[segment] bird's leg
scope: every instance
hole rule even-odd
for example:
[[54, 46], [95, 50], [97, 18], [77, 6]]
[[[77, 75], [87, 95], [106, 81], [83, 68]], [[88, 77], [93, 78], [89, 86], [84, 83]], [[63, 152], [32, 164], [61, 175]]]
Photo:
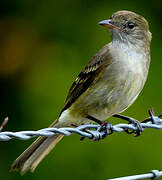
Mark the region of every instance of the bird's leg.
[[134, 122], [135, 119], [131, 117], [126, 116], [118, 114], [116, 114], [112, 116], [118, 118], [128, 121], [130, 123]]
[[[92, 121], [97, 123], [98, 124], [102, 126], [100, 127], [104, 127], [106, 125], [104, 123], [106, 122], [102, 122], [102, 121], [97, 119], [92, 116], [88, 115], [87, 115], [84, 117]], [[82, 141], [86, 138], [82, 136], [80, 139]], [[77, 127], [77, 125], [75, 124], [71, 124], [72, 126]], [[84, 131], [86, 132], [86, 128]], [[105, 135], [105, 137], [106, 137], [106, 136]]]
[[132, 124], [137, 127], [137, 130], [133, 131], [129, 131], [128, 129], [125, 129], [125, 132], [129, 134], [130, 134], [134, 133], [136, 137], [137, 136], [138, 136], [142, 133], [143, 129], [139, 121], [131, 117], [126, 116], [117, 114], [113, 115], [113, 117], [119, 118], [127, 121], [131, 124]]
[[92, 121], [98, 123], [96, 124], [103, 125], [101, 124], [105, 123], [100, 120], [95, 118], [95, 117], [88, 115], [86, 115], [86, 118]]
[[[101, 126], [98, 130], [99, 132], [104, 131], [105, 133], [102, 137], [103, 140], [109, 133], [109, 135], [113, 133], [112, 126], [108, 121], [106, 121], [104, 122], [98, 119], [97, 119], [94, 117], [90, 115], [86, 115], [86, 118], [95, 122]], [[107, 132], [108, 129], [109, 132]]]

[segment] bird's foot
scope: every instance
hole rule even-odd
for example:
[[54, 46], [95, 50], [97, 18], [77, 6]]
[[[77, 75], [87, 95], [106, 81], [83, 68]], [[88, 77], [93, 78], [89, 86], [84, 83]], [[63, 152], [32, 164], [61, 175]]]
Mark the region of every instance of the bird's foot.
[[[93, 117], [89, 115], [87, 115], [86, 118], [93, 121], [94, 122], [95, 122], [100, 125], [97, 129], [97, 131], [88, 130], [84, 129], [85, 132], [92, 134], [92, 138], [91, 139], [95, 141], [98, 141], [105, 138], [108, 134], [109, 135], [113, 133], [113, 129], [111, 124], [107, 121], [108, 122], [104, 122]], [[79, 126], [75, 124], [71, 124], [71, 126], [76, 127], [77, 127]], [[80, 139], [81, 141], [85, 139], [86, 138], [82, 136]]]
[[143, 129], [141, 123], [137, 120], [133, 119], [135, 120], [132, 119], [131, 123], [130, 121], [129, 124], [133, 124], [135, 126], [136, 130], [133, 130], [125, 129], [125, 132], [129, 134], [134, 134], [135, 137], [139, 136], [139, 134], [140, 136], [143, 131]]
[[125, 132], [129, 134], [134, 134], [135, 137], [136, 135], [136, 137], [140, 135], [141, 135], [141, 134], [143, 130], [143, 129], [140, 122], [137, 120], [131, 117], [121, 115], [117, 114], [116, 114], [114, 115], [113, 116], [113, 117], [117, 117], [118, 118], [123, 119], [129, 122], [129, 124], [133, 124], [136, 128], [136, 130], [133, 130], [125, 129]]
[[90, 139], [93, 141], [98, 141], [104, 139], [107, 135], [112, 134], [113, 130], [112, 129], [112, 125], [108, 122], [104, 122], [96, 129], [98, 130], [93, 131], [95, 130], [88, 130], [88, 134], [89, 132], [92, 136]]
[[[113, 126], [108, 122], [104, 122], [100, 120], [95, 118], [95, 117], [88, 115], [87, 114], [86, 118], [94, 122], [95, 122], [101, 126], [98, 128], [98, 130], [101, 134], [102, 131], [103, 134], [98, 138], [97, 139], [97, 140], [104, 139], [108, 134], [112, 134], [113, 132], [111, 127]], [[108, 127], [109, 125], [109, 129]]]
[[[100, 125], [100, 127], [98, 127], [97, 131], [84, 130], [86, 131], [84, 132], [88, 131], [87, 132], [92, 134], [92, 140], [97, 141], [103, 139], [108, 135], [113, 133], [112, 125], [108, 122], [104, 122], [93, 117], [89, 115], [87, 115], [86, 118]], [[81, 140], [84, 140], [85, 138], [86, 137], [81, 137], [80, 141]], [[98, 130], [98, 134], [97, 132]]]
[[106, 121], [102, 123], [98, 129], [99, 132], [103, 132], [102, 138], [100, 139], [103, 139], [108, 135], [112, 134], [113, 132], [112, 124], [111, 124], [107, 121]]

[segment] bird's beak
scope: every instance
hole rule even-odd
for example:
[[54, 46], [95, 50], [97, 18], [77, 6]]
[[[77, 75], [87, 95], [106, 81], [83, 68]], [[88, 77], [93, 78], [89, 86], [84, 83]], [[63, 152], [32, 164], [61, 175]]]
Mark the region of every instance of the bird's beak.
[[102, 20], [104, 21], [100, 21], [98, 24], [108, 28], [111, 29], [116, 29], [120, 30], [120, 28], [116, 26], [111, 23], [111, 20]]

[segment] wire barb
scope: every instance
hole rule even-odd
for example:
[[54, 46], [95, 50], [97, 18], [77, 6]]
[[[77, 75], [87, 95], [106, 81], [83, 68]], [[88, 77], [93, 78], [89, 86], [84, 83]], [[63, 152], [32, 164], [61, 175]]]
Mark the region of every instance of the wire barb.
[[2, 123], [0, 127], [0, 132], [1, 132], [8, 122], [8, 121], [9, 120], [7, 116]]

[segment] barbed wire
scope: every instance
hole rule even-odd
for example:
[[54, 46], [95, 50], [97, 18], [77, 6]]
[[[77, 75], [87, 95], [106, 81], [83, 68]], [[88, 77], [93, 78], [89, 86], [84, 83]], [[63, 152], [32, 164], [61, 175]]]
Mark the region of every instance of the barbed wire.
[[[149, 113], [150, 117], [141, 122], [138, 121], [132, 118], [120, 115], [116, 115], [113, 117], [115, 117], [127, 120], [133, 123], [127, 124], [117, 124], [113, 125], [109, 123], [104, 123], [100, 125], [96, 124], [87, 124], [78, 126], [74, 125], [72, 125], [76, 127], [50, 128], [46, 128], [35, 131], [27, 131], [11, 132], [9, 131], [1, 132], [8, 121], [8, 117], [4, 119], [3, 123], [0, 127], [0, 141], [8, 141], [14, 138], [22, 140], [27, 140], [37, 136], [43, 136], [47, 137], [52, 136], [59, 133], [60, 134], [67, 136], [69, 136], [73, 133], [77, 134], [83, 137], [80, 139], [83, 140], [84, 138], [88, 138], [94, 140], [99, 140], [105, 138], [106, 136], [111, 134], [115, 132], [120, 132], [124, 131], [128, 133], [135, 133], [139, 131], [139, 125], [143, 132], [146, 128], [158, 129], [162, 129], [162, 119], [159, 118], [162, 117], [162, 115], [156, 116], [154, 114], [153, 110], [149, 110]], [[154, 170], [153, 169], [150, 173], [123, 177], [111, 179], [108, 180], [133, 180], [150, 178], [153, 179], [158, 179], [161, 175], [162, 177], [162, 171]], [[137, 124], [132, 122], [138, 122]]]
[[130, 176], [117, 178], [109, 179], [107, 180], [133, 180], [146, 179], [150, 178], [154, 180], [160, 178], [158, 177], [162, 176], [162, 171], [157, 170], [153, 170], [151, 171], [149, 172], [151, 173], [136, 175]]
[[[138, 121], [132, 118], [120, 115], [113, 116], [119, 118], [123, 119], [128, 120], [133, 123], [129, 124], [123, 124], [125, 123], [120, 124], [117, 124], [113, 125], [109, 123], [104, 123], [100, 125], [96, 124], [87, 124], [78, 126], [74, 125], [72, 125], [76, 127], [50, 128], [45, 128], [40, 130], [34, 131], [27, 131], [11, 132], [9, 131], [1, 132], [4, 127], [7, 123], [8, 121], [8, 117], [6, 118], [5, 119], [0, 127], [0, 141], [6, 141], [10, 140], [14, 138], [22, 140], [27, 140], [37, 136], [43, 136], [47, 137], [52, 136], [56, 134], [61, 134], [66, 136], [70, 136], [73, 133], [77, 134], [83, 137], [80, 139], [83, 140], [84, 138], [88, 138], [94, 140], [94, 141], [102, 139], [111, 134], [115, 132], [122, 132], [124, 131], [128, 133], [135, 133], [139, 131], [139, 125], [141, 129], [142, 127], [142, 131], [148, 128], [157, 129], [162, 129], [162, 119], [159, 118], [162, 117], [162, 115], [156, 116], [154, 114], [153, 110], [150, 110], [149, 113], [150, 117], [141, 122]], [[146, 174], [137, 175], [118, 178], [110, 179], [108, 180], [133, 180], [150, 178], [153, 179], [158, 179], [161, 175], [162, 177], [162, 171], [154, 170], [153, 169], [150, 173]], [[138, 122], [137, 124], [132, 122]]]
[[[27, 140], [37, 136], [43, 136], [47, 137], [52, 136], [59, 133], [60, 134], [67, 136], [71, 135], [73, 133], [80, 135], [85, 138], [85, 137], [94, 140], [99, 140], [105, 138], [106, 136], [111, 134], [115, 132], [120, 132], [124, 131], [128, 132], [128, 130], [132, 130], [130, 131], [135, 132], [139, 130], [138, 128], [139, 127], [134, 124], [117, 124], [113, 125], [109, 123], [106, 123], [103, 125], [89, 124], [81, 125], [77, 127], [73, 127], [53, 128], [45, 128], [40, 130], [34, 131], [26, 131], [12, 132], [8, 131], [4, 132], [0, 132], [0, 141], [6, 141], [10, 140], [14, 138], [22, 140]], [[162, 119], [159, 118], [162, 116], [162, 115], [158, 116], [153, 115], [153, 111], [149, 111], [149, 113], [151, 117], [147, 119], [140, 123], [139, 123], [142, 128], [142, 130], [145, 130], [147, 128], [158, 129], [162, 129]], [[120, 116], [119, 114], [120, 117], [117, 118], [120, 118], [125, 119], [129, 117]], [[7, 117], [4, 121], [4, 122], [8, 121], [8, 119]]]

